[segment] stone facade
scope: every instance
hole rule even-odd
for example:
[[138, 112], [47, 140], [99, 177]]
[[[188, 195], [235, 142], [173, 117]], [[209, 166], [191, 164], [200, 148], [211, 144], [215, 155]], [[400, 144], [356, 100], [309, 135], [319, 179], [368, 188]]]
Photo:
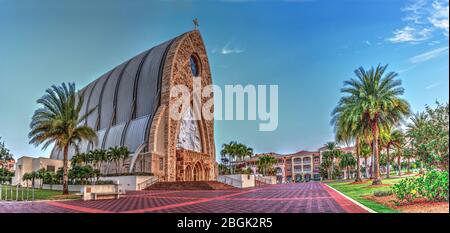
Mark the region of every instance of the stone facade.
[[[185, 85], [190, 89], [190, 93], [193, 93], [193, 76], [190, 66], [190, 59], [192, 55], [197, 59], [199, 66], [199, 72], [198, 77], [200, 77], [202, 87], [212, 84], [211, 73], [205, 47], [199, 31], [194, 30], [179, 37], [174, 41], [170, 48], [166, 57], [162, 82], [162, 87], [161, 104], [152, 123], [150, 134], [149, 147], [153, 156], [152, 161], [158, 164], [153, 166], [152, 172], [163, 180], [167, 181], [188, 180], [208, 180], [216, 178], [216, 168], [214, 138], [214, 124], [213, 120], [206, 120], [201, 112], [201, 119], [197, 123], [200, 131], [201, 147], [201, 152], [185, 150], [177, 147], [178, 137], [180, 130], [181, 121], [172, 119], [169, 115], [169, 111], [176, 101], [176, 97], [170, 97], [170, 89], [176, 85]], [[200, 101], [202, 105], [212, 97], [202, 97]]]

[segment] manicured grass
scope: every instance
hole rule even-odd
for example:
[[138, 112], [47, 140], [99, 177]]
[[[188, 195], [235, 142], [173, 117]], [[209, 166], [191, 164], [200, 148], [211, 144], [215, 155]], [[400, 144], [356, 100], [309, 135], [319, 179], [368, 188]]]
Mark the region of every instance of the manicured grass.
[[[80, 198], [77, 196], [73, 194], [75, 193], [71, 193], [68, 195], [62, 195], [62, 191], [49, 190], [39, 189], [35, 189], [34, 192], [34, 200], [54, 200], [71, 199], [75, 199]], [[2, 198], [0, 199], [4, 200], [6, 196], [6, 186], [2, 186]], [[20, 187], [17, 194], [18, 200], [21, 201], [22, 199], [22, 190]], [[27, 190], [25, 187], [23, 190], [23, 199], [27, 201]], [[28, 200], [32, 200], [32, 190], [30, 187], [28, 190]], [[14, 200], [16, 200], [16, 189], [17, 188], [13, 187], [12, 198]], [[8, 200], [11, 200], [11, 191], [9, 186], [7, 190], [8, 192], [7, 196]]]
[[[345, 182], [339, 181], [333, 181], [331, 182], [325, 182], [330, 186], [350, 197], [358, 202], [371, 209], [379, 213], [398, 213], [399, 211], [390, 208], [370, 200], [363, 198], [363, 196], [372, 195], [374, 191], [385, 191], [390, 190], [392, 186], [388, 186], [378, 187], [371, 188], [371, 181], [361, 184], [350, 184], [354, 181]], [[382, 182], [384, 184], [389, 184], [393, 185], [394, 184], [399, 183], [402, 178], [391, 178], [389, 179], [383, 179]]]

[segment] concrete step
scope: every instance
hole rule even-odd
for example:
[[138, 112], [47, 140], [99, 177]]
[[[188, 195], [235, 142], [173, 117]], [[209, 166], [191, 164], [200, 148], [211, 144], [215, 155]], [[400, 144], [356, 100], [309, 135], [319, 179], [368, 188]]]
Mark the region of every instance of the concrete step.
[[235, 187], [216, 181], [177, 181], [173, 182], [158, 182], [145, 189], [147, 190], [217, 190], [236, 189]]

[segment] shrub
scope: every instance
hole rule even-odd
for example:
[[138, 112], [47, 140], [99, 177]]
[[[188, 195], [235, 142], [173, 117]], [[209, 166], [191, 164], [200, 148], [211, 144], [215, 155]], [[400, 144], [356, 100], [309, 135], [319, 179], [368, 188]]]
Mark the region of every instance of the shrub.
[[393, 193], [394, 193], [399, 200], [410, 202], [417, 198], [418, 194], [417, 187], [417, 183], [415, 178], [406, 178], [402, 180], [397, 184], [395, 184], [392, 188]]
[[449, 176], [448, 171], [431, 171], [420, 177], [417, 180], [419, 186], [418, 191], [421, 196], [426, 198], [431, 201], [448, 201], [449, 193]]
[[375, 191], [374, 194], [374, 196], [379, 197], [389, 196], [393, 194], [394, 193], [390, 190], [385, 191], [379, 190], [380, 191]]
[[431, 171], [417, 178], [406, 178], [400, 181], [400, 183], [396, 184], [392, 187], [392, 190], [399, 200], [403, 201], [412, 202], [415, 198], [420, 197], [426, 198], [430, 201], [448, 201], [449, 193], [449, 176], [448, 171]]

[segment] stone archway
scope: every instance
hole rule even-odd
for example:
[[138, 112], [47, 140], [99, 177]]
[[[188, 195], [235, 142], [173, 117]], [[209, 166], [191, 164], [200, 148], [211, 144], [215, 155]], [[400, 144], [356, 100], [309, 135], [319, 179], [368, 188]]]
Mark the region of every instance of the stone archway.
[[184, 171], [185, 173], [184, 181], [191, 181], [192, 179], [192, 169], [190, 165], [187, 165]]
[[193, 180], [196, 181], [200, 181], [204, 179], [204, 173], [203, 168], [200, 162], [198, 162], [194, 165], [193, 172]]
[[204, 170], [204, 180], [208, 181], [210, 176], [210, 175], [209, 172], [210, 174], [210, 169], [207, 167], [205, 167]]

